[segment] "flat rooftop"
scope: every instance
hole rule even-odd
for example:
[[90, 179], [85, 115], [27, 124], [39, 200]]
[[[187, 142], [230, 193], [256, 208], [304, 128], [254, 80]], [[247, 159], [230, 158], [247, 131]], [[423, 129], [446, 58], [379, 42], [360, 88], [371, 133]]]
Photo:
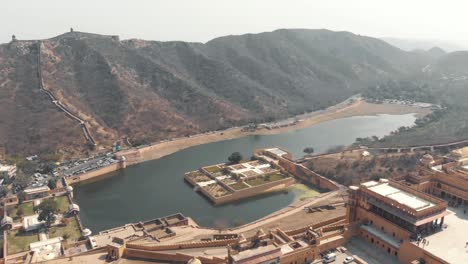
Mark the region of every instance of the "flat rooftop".
[[288, 153], [278, 148], [270, 148], [265, 150], [267, 151], [274, 154], [278, 156], [282, 156], [283, 155], [288, 154]]
[[232, 255], [232, 258], [236, 261], [244, 260], [252, 257], [256, 257], [260, 258], [264, 261], [270, 260], [270, 259], [278, 257], [281, 255], [281, 249], [273, 245], [266, 245], [268, 246], [264, 246], [253, 249], [242, 251], [235, 255]]
[[420, 211], [434, 206], [434, 204], [422, 198], [418, 197], [414, 195], [392, 186], [387, 182], [379, 182], [372, 186], [367, 182], [368, 190], [369, 190], [378, 194], [386, 197], [396, 202], [407, 206], [417, 211]]
[[429, 241], [429, 245], [424, 246], [421, 242], [419, 247], [422, 247], [429, 252], [447, 261], [452, 264], [463, 264], [467, 263], [468, 255], [468, 248], [466, 248], [468, 228], [468, 214], [463, 214], [463, 208], [455, 208], [449, 207], [447, 210], [451, 213], [444, 217], [444, 224], [448, 225], [443, 230], [425, 237], [424, 238]]

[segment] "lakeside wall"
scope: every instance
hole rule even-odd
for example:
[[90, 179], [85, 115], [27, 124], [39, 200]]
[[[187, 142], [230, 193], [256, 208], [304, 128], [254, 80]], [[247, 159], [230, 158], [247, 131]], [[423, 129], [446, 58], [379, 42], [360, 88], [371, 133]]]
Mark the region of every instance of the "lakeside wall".
[[124, 166], [123, 166], [122, 162], [118, 162], [110, 165], [93, 170], [85, 173], [74, 176], [71, 176], [67, 178], [67, 180], [68, 184], [73, 185], [78, 183], [96, 178], [108, 173], [114, 172], [120, 170], [120, 169], [126, 167]]
[[[226, 195], [220, 197], [216, 197], [212, 196], [209, 192], [202, 188], [200, 188], [197, 190], [207, 197], [211, 201], [216, 205], [220, 205], [236, 201], [263, 194], [275, 192], [280, 192], [286, 190], [295, 183], [295, 178], [289, 177], [284, 179], [252, 187], [236, 191]], [[197, 183], [188, 177], [184, 177], [186, 181], [190, 183], [192, 186], [196, 186]]]

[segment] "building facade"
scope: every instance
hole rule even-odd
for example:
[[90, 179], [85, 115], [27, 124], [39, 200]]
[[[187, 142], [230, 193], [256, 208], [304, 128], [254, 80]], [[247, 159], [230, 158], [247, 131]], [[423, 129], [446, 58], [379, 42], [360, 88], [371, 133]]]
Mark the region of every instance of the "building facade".
[[[441, 230], [444, 222], [444, 217], [448, 214], [447, 210], [447, 202], [441, 199], [413, 189], [400, 183], [382, 179], [379, 181], [371, 181], [363, 183], [359, 186], [351, 186], [349, 190], [347, 220], [357, 227], [356, 235], [369, 242], [377, 248], [396, 258], [402, 263], [411, 263], [407, 260], [413, 258], [409, 255], [411, 251], [406, 249], [413, 247], [414, 243], [418, 243], [424, 235], [430, 234]], [[426, 256], [425, 260], [421, 254], [415, 260], [423, 262], [430, 259]], [[434, 256], [436, 262], [431, 263], [445, 263], [444, 261]]]

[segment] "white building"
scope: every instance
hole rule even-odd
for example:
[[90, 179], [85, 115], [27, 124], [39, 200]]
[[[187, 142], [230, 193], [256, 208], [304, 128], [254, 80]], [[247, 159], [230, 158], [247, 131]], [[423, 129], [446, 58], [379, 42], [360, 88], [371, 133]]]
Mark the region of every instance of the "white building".
[[0, 177], [6, 178], [10, 178], [15, 176], [16, 175], [16, 171], [17, 169], [15, 165], [4, 165], [0, 164]]
[[27, 216], [23, 218], [23, 227], [25, 230], [26, 231], [30, 231], [35, 230], [41, 228], [44, 224], [46, 222], [42, 221], [39, 221], [38, 218], [38, 214], [34, 214], [36, 215]]

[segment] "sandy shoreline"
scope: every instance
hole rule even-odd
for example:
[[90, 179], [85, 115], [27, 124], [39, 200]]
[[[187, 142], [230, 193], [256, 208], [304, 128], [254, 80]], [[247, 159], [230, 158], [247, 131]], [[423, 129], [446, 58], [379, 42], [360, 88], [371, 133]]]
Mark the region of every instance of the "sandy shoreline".
[[[420, 117], [432, 112], [428, 109], [426, 109], [403, 105], [389, 104], [372, 104], [360, 100], [351, 104], [338, 108], [332, 108], [321, 113], [303, 118], [298, 124], [286, 127], [270, 130], [264, 129], [253, 132], [243, 132], [240, 127], [210, 134], [204, 134], [186, 138], [181, 138], [170, 141], [159, 143], [139, 149], [140, 157], [136, 160], [129, 162], [129, 164], [135, 164], [160, 158], [190, 147], [208, 143], [239, 138], [252, 135], [270, 135], [283, 133], [294, 130], [305, 128], [319, 123], [336, 119], [356, 116], [360, 116], [384, 114], [408, 114], [413, 113]], [[136, 151], [133, 149], [119, 152], [118, 155], [125, 155]]]

